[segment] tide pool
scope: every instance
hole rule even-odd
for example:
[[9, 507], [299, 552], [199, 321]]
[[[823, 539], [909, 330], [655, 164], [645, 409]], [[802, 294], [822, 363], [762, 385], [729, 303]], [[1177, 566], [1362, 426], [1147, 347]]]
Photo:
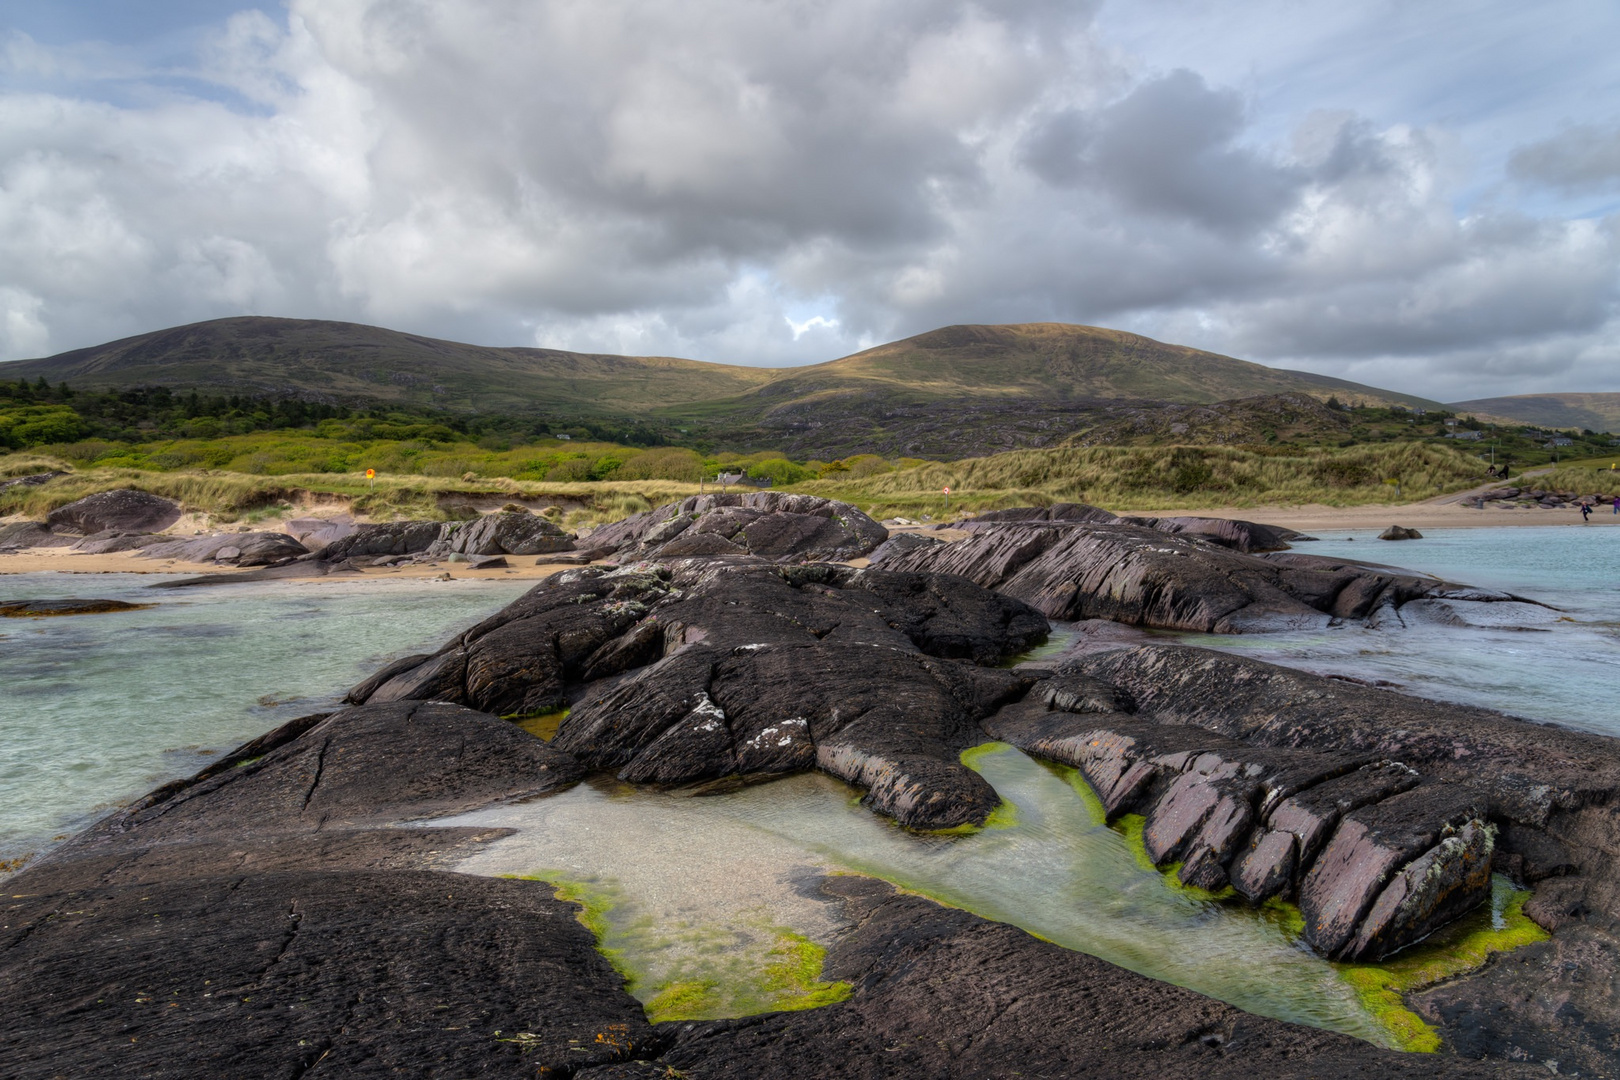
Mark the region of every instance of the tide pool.
[[387, 580], [245, 583], [173, 590], [147, 589], [159, 575], [44, 573], [0, 576], [0, 598], [104, 598], [156, 605], [139, 611], [36, 619], [0, 619], [0, 861], [39, 851], [158, 784], [193, 773], [218, 754], [295, 717], [333, 707], [347, 688], [392, 658], [437, 648], [445, 639], [519, 596], [532, 582]]

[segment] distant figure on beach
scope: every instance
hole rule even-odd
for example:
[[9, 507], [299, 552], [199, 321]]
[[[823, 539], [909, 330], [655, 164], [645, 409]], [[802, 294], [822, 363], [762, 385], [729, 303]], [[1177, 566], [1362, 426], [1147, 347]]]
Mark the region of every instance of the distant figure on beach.
[[1616, 495], [1613, 500], [1613, 514], [1620, 515], [1620, 495]]
[[1589, 522], [1591, 513], [1591, 504], [1583, 501], [1580, 505], [1583, 521], [1584, 522]]

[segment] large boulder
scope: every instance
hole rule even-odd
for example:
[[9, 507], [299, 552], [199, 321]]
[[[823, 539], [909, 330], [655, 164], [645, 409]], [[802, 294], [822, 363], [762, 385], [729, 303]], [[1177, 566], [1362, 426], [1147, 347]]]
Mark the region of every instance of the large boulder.
[[79, 533], [86, 536], [110, 530], [128, 533], [147, 533], [158, 532], [171, 526], [181, 518], [182, 510], [178, 503], [146, 492], [130, 489], [120, 489], [91, 495], [51, 511], [46, 519], [54, 530]]
[[1028, 684], [1028, 677], [991, 666], [1045, 638], [1046, 621], [1026, 606], [955, 578], [828, 566], [784, 567], [744, 557], [723, 561], [696, 559], [607, 570], [595, 567], [561, 572], [431, 656], [405, 665], [350, 692], [354, 701], [444, 700], [503, 714], [574, 705], [553, 743], [590, 767], [615, 770], [632, 782], [674, 784], [820, 768], [868, 789], [868, 804], [906, 824], [935, 829], [982, 821], [998, 803], [991, 788], [956, 758], [982, 737], [976, 721]]
[[140, 544], [139, 549], [142, 558], [167, 559], [199, 563], [216, 562], [246, 567], [274, 565], [307, 554], [309, 549], [291, 536], [279, 532], [256, 531], [247, 533], [229, 533], [175, 540], [164, 538], [159, 542]]
[[359, 526], [351, 533], [331, 541], [317, 552], [319, 559], [326, 562], [334, 562], [354, 557], [366, 556], [415, 554], [426, 551], [449, 532], [449, 527], [443, 523], [419, 520], [382, 523]]
[[589, 539], [592, 546], [616, 547], [621, 558], [689, 557], [697, 555], [748, 554], [786, 563], [848, 560], [868, 554], [889, 536], [886, 528], [850, 504], [814, 496], [769, 492], [746, 494], [697, 495], [593, 530]]
[[503, 512], [485, 515], [476, 520], [455, 527], [441, 543], [448, 551], [473, 556], [504, 555], [535, 555], [573, 550], [573, 539], [545, 517], [525, 512]]

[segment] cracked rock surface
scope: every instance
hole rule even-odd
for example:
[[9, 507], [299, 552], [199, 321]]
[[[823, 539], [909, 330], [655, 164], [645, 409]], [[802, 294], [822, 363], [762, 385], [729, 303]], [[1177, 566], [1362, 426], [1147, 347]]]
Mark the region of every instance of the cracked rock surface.
[[615, 548], [622, 558], [718, 556], [748, 554], [783, 562], [842, 561], [866, 555], [889, 537], [886, 528], [852, 505], [816, 496], [767, 492], [745, 494], [719, 494], [695, 496], [593, 530], [588, 540], [592, 546]]
[[433, 655], [391, 667], [350, 692], [351, 701], [443, 700], [502, 714], [574, 705], [552, 744], [592, 769], [613, 769], [628, 781], [672, 785], [820, 768], [868, 790], [868, 805], [907, 825], [935, 829], [981, 823], [999, 802], [989, 784], [958, 761], [961, 751], [983, 740], [977, 721], [1030, 685], [1028, 677], [990, 666], [1045, 639], [1047, 622], [1027, 606], [956, 578], [830, 566], [780, 566], [757, 560], [693, 559], [610, 570], [593, 567], [559, 573]]

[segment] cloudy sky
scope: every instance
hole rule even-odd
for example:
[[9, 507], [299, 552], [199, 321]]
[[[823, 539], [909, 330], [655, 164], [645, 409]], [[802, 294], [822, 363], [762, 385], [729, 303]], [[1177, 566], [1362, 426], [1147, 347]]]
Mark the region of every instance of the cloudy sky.
[[188, 321], [244, 313], [357, 320], [483, 344], [525, 344], [775, 365], [820, 361], [942, 324], [1057, 320], [1122, 327], [1180, 343], [1448, 399], [1554, 390], [1620, 390], [1620, 8], [1610, 0], [1227, 0], [349, 0], [0, 0], [0, 359], [37, 356]]

